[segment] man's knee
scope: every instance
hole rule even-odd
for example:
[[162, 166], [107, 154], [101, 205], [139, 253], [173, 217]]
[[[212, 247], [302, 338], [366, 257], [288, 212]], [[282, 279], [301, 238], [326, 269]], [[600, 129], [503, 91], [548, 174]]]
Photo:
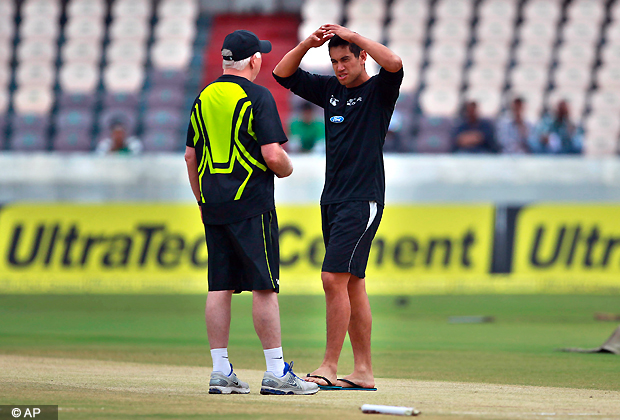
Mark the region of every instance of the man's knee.
[[323, 288], [326, 293], [331, 292], [339, 291], [346, 288], [349, 280], [350, 274], [348, 273], [340, 273], [322, 272], [321, 277], [323, 285]]

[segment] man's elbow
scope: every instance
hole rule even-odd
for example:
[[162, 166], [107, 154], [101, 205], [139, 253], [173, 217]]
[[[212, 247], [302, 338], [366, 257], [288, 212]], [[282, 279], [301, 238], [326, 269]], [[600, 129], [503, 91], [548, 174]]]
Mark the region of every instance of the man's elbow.
[[392, 54], [385, 68], [388, 71], [393, 73], [397, 72], [403, 68], [403, 64], [402, 60], [398, 55], [394, 54]]

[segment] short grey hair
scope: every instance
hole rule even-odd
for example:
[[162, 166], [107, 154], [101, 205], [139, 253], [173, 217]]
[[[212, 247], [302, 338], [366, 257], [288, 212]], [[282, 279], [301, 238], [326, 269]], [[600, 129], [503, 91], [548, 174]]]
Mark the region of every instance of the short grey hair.
[[[245, 59], [237, 61], [225, 60], [222, 61], [222, 68], [225, 69], [234, 69], [240, 71], [244, 70], [249, 64], [252, 57], [252, 56]], [[258, 52], [253, 55], [260, 59], [262, 53]]]

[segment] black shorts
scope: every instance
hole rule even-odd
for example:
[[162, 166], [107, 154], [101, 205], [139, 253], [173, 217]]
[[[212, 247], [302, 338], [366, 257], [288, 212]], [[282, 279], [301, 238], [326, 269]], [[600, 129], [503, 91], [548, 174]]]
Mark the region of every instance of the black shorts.
[[233, 290], [236, 294], [243, 291], [264, 290], [273, 290], [279, 293], [279, 254], [278, 227], [275, 209], [264, 214], [234, 223], [223, 225], [205, 225], [205, 230], [208, 253], [208, 281], [209, 291]]
[[376, 233], [380, 223], [383, 211], [383, 207], [375, 202], [361, 201], [354, 201], [325, 205], [321, 206], [323, 236], [326, 250], [322, 271], [336, 273], [349, 273], [360, 278], [364, 278], [372, 241]]

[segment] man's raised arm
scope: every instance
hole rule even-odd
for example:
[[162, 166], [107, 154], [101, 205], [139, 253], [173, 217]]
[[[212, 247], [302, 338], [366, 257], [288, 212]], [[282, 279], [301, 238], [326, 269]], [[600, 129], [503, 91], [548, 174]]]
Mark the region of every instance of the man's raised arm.
[[307, 38], [301, 42], [294, 48], [286, 54], [276, 66], [273, 72], [275, 75], [284, 78], [293, 75], [298, 68], [304, 56], [310, 48], [320, 47], [334, 35], [327, 35], [326, 30], [319, 28]]

